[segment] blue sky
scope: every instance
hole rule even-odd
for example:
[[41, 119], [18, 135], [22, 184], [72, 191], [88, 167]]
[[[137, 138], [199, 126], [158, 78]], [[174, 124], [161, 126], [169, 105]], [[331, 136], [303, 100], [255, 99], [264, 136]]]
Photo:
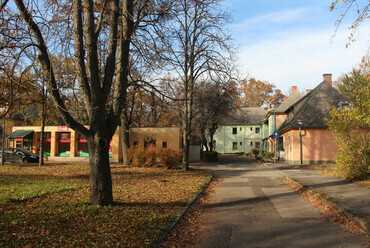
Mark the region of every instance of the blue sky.
[[[233, 18], [232, 23], [228, 24], [228, 28], [235, 38], [235, 42], [238, 46], [238, 54], [241, 73], [245, 76], [255, 77], [260, 80], [267, 81], [274, 84], [286, 94], [292, 85], [297, 85], [299, 90], [312, 89], [322, 82], [322, 74], [332, 72], [334, 80], [358, 66], [363, 55], [367, 54], [370, 43], [370, 23], [365, 23], [360, 26], [359, 33], [356, 37], [357, 41], [346, 48], [347, 38], [350, 33], [347, 26], [353, 19], [347, 18], [345, 23], [339, 28], [334, 38], [335, 21], [339, 18], [341, 11], [330, 12], [330, 0], [225, 0], [223, 4], [230, 11]], [[366, 2], [369, 0], [361, 0]]]

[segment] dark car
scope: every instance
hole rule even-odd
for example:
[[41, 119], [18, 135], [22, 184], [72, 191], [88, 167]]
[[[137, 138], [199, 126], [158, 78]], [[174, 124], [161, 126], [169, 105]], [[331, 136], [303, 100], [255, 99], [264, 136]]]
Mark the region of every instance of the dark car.
[[[15, 163], [19, 162], [28, 163], [38, 163], [39, 161], [39, 156], [28, 151], [28, 150], [17, 148], [7, 148], [5, 149], [4, 150], [4, 162], [11, 162]], [[0, 160], [1, 158], [2, 152], [0, 149]]]

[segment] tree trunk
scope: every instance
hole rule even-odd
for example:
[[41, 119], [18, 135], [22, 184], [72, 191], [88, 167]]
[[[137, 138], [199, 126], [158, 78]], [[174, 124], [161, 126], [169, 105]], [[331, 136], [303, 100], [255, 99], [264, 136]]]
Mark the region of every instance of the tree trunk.
[[44, 134], [45, 120], [44, 111], [44, 107], [43, 105], [42, 121], [41, 125], [40, 140], [40, 151], [39, 155], [40, 157], [39, 162], [39, 166], [43, 166], [44, 164]]
[[184, 118], [185, 116], [183, 135], [183, 170], [185, 170], [185, 171], [189, 169], [189, 148], [190, 144], [191, 126], [191, 103], [191, 99], [186, 99], [184, 105]]
[[42, 118], [41, 123], [40, 142], [40, 153], [39, 166], [43, 166], [44, 164], [44, 134], [46, 115], [46, 96], [47, 98], [46, 92], [47, 92], [44, 88], [44, 83], [42, 86], [42, 98], [43, 96], [42, 103]]
[[130, 165], [130, 163], [128, 159], [128, 154], [127, 154], [129, 147], [130, 149], [129, 132], [129, 122], [127, 117], [127, 113], [126, 109], [124, 109], [121, 116], [121, 124], [122, 142], [122, 163], [125, 165]]
[[5, 116], [4, 114], [3, 119], [2, 135], [2, 143], [1, 158], [1, 165], [4, 165], [4, 157], [5, 141]]
[[204, 131], [202, 131], [201, 137], [202, 151], [204, 146], [207, 152], [209, 151], [209, 150], [206, 137]]
[[210, 134], [210, 151], [212, 152], [214, 148], [213, 141], [214, 141], [213, 136], [213, 134]]
[[183, 165], [183, 170], [188, 170], [189, 166], [189, 146], [190, 144], [189, 139], [189, 135], [187, 130], [186, 132], [186, 128], [183, 133]]
[[92, 205], [98, 205], [105, 206], [113, 204], [112, 184], [111, 173], [109, 161], [109, 140], [96, 134], [94, 139], [90, 138], [88, 140], [88, 144], [90, 156], [89, 162], [90, 164], [90, 201]]

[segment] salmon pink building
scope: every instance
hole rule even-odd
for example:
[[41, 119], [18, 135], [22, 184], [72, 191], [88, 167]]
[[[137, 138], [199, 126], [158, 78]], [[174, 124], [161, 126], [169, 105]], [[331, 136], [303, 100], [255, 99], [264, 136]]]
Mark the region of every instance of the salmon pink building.
[[349, 100], [336, 89], [332, 85], [331, 74], [324, 74], [324, 81], [311, 91], [304, 96], [285, 111], [286, 116], [286, 120], [282, 123], [278, 129], [280, 136], [283, 141], [283, 148], [285, 152], [285, 160], [291, 163], [306, 164], [320, 163], [328, 161], [333, 161], [338, 150], [334, 141], [335, 138], [332, 130], [329, 129], [325, 118], [330, 116], [330, 111], [334, 108], [342, 108], [348, 106]]

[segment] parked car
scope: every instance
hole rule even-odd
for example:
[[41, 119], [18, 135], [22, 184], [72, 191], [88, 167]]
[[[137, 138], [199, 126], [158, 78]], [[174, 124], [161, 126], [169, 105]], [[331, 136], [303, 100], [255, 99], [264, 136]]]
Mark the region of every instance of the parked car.
[[[28, 151], [28, 150], [17, 148], [7, 148], [5, 149], [4, 150], [4, 162], [11, 162], [15, 163], [19, 162], [28, 163], [38, 163], [39, 161], [39, 156]], [[1, 160], [2, 151], [1, 149], [0, 152], [0, 158]]]

